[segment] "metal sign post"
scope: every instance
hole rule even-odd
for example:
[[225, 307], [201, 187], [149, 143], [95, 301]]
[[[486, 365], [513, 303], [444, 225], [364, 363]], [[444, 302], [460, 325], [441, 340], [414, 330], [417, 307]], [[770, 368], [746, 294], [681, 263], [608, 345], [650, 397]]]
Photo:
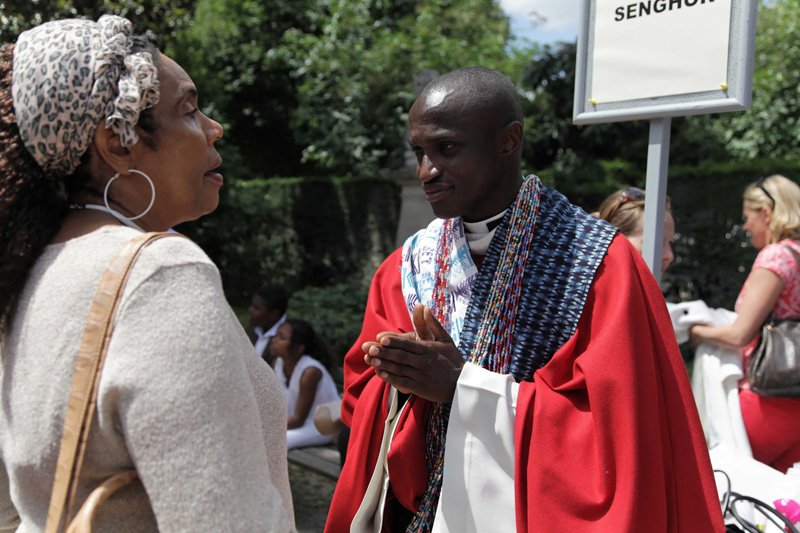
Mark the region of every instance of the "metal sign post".
[[650, 127], [647, 162], [645, 207], [644, 216], [644, 235], [642, 255], [657, 281], [660, 282], [663, 253], [663, 233], [668, 175], [671, 117], [666, 117], [650, 120]]

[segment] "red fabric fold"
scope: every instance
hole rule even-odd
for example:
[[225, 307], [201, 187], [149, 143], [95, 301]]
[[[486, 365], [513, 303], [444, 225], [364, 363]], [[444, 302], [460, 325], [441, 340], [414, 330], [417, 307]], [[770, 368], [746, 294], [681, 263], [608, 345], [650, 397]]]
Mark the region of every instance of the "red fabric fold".
[[575, 335], [557, 351], [552, 360], [535, 374], [535, 382], [522, 384], [517, 407], [515, 438], [517, 454], [515, 468], [517, 530], [535, 532], [566, 531], [631, 531], [708, 532], [724, 530], [709, 457], [684, 364], [680, 355], [661, 292], [638, 254], [620, 236], [612, 244], [594, 284]]
[[400, 275], [400, 269], [402, 249], [398, 249], [386, 258], [373, 277], [367, 301], [361, 334], [344, 358], [344, 380], [345, 388], [343, 397], [341, 417], [345, 424], [351, 427], [356, 404], [364, 388], [375, 376], [373, 369], [365, 363], [361, 347], [365, 342], [374, 341], [380, 332], [388, 331], [413, 332], [413, 326], [403, 299]]

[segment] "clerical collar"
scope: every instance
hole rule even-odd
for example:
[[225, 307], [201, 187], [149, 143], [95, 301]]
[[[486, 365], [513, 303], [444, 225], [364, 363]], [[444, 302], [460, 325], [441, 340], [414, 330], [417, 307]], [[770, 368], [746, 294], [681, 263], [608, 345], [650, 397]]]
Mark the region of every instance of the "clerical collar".
[[503, 217], [507, 210], [503, 211], [485, 220], [476, 222], [469, 222], [463, 221], [465, 236], [470, 249], [471, 253], [478, 255], [485, 255], [488, 249], [496, 229], [502, 221]]

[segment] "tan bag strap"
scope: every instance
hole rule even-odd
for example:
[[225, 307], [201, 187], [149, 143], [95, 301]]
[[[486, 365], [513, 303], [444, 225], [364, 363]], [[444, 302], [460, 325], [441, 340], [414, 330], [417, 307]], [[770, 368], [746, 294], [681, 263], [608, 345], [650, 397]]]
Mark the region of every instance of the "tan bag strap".
[[66, 533], [79, 533], [92, 531], [92, 525], [96, 514], [102, 504], [117, 490], [130, 483], [138, 477], [136, 470], [128, 470], [115, 475], [105, 481], [88, 496], [74, 518], [66, 528]]
[[102, 277], [89, 311], [87, 322], [73, 374], [71, 391], [69, 396], [45, 531], [49, 533], [56, 533], [66, 512], [65, 524], [69, 522], [88, 440], [88, 436], [96, 406], [97, 391], [103, 364], [114, 325], [113, 318], [130, 272], [143, 247], [157, 239], [169, 236], [181, 236], [177, 233], [145, 233], [127, 242], [119, 254], [112, 259]]

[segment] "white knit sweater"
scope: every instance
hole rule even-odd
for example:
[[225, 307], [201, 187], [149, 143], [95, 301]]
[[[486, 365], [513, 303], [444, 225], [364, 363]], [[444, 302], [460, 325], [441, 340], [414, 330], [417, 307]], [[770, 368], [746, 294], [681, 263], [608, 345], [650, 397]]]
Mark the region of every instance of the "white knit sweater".
[[[134, 268], [123, 295], [100, 384], [97, 411], [82, 472], [78, 503], [100, 482], [116, 472], [135, 467], [142, 481], [124, 489], [102, 506], [96, 524], [96, 531], [287, 531], [295, 528], [288, 480], [285, 437], [286, 407], [276, 375], [256, 354], [223, 295], [219, 272], [207, 256], [188, 239], [168, 238], [149, 244]], [[44, 529], [73, 368], [90, 303], [107, 263], [137, 231], [123, 227], [110, 226], [62, 244], [48, 246], [30, 273], [9, 329], [0, 347], [0, 529], [18, 527], [20, 533]]]

